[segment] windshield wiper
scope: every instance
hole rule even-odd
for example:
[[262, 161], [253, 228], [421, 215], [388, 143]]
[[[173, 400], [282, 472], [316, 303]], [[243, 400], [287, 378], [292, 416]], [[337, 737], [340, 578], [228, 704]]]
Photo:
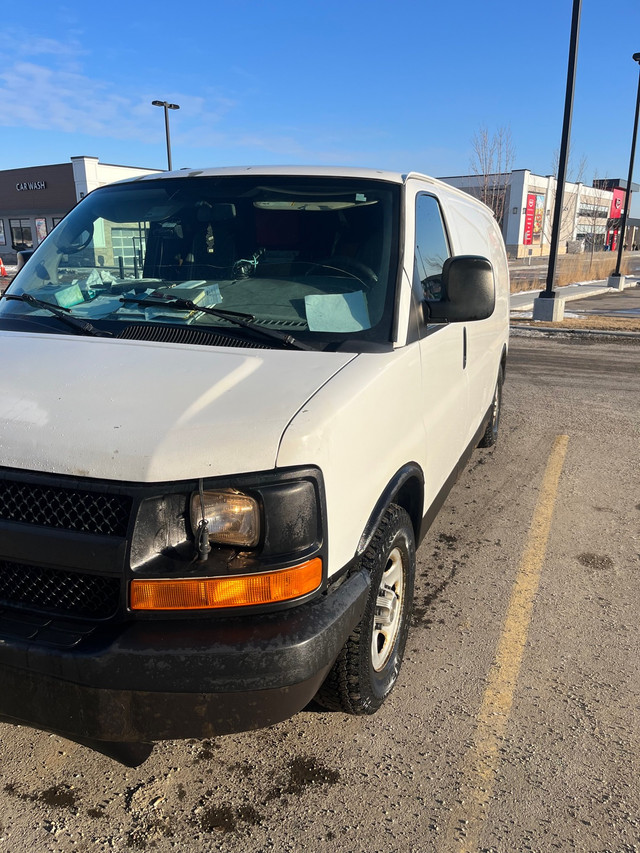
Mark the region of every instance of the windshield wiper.
[[140, 297], [124, 297], [119, 298], [122, 303], [132, 302], [143, 306], [168, 308], [183, 311], [196, 311], [227, 320], [236, 325], [291, 347], [302, 350], [313, 350], [314, 348], [297, 340], [291, 335], [272, 329], [265, 328], [254, 322], [255, 318], [252, 314], [202, 306], [190, 300], [178, 298], [163, 300]]
[[98, 330], [89, 322], [70, 315], [69, 309], [63, 308], [37, 298], [28, 293], [15, 294], [11, 293], [3, 293], [0, 298], [11, 300], [18, 300], [32, 306], [46, 311], [56, 317], [68, 326], [72, 328], [78, 333], [93, 336], [113, 336], [111, 332]]

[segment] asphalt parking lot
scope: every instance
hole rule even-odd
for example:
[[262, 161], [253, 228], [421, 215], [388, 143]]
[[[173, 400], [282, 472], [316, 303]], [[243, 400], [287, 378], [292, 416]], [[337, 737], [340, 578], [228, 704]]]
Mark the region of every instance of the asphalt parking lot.
[[640, 319], [640, 284], [635, 285], [621, 292], [606, 293], [569, 303], [567, 310], [573, 314], [586, 315], [598, 315], [636, 318]]
[[477, 451], [420, 549], [414, 622], [398, 687], [376, 717], [356, 718], [309, 708], [291, 720], [264, 731], [210, 740], [159, 744], [147, 763], [132, 771], [59, 737], [25, 728], [0, 724], [0, 849], [18, 853], [37, 851], [222, 851], [242, 853], [307, 850], [352, 853], [448, 851], [631, 851], [640, 849], [640, 740], [638, 655], [640, 651], [640, 505], [638, 459], [640, 432], [640, 348], [635, 341], [602, 342], [536, 335], [512, 338], [500, 440], [496, 450]]

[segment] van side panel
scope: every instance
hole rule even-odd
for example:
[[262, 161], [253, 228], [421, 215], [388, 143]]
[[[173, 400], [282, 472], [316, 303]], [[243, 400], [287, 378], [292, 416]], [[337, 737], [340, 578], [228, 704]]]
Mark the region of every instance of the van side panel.
[[437, 405], [422, 398], [420, 353], [417, 345], [411, 345], [391, 352], [360, 354], [309, 400], [288, 426], [283, 436], [277, 458], [277, 467], [296, 466], [304, 458], [307, 464], [319, 466], [323, 473], [326, 493], [330, 576], [354, 558], [361, 536], [379, 498], [396, 472], [409, 462], [414, 462], [424, 471], [426, 446], [423, 422], [424, 405]]
[[473, 434], [490, 405], [494, 393], [502, 354], [508, 343], [509, 317], [509, 275], [505, 248], [501, 233], [490, 210], [472, 198], [454, 192], [446, 198], [444, 208], [454, 247], [454, 254], [487, 256], [493, 265], [496, 299], [495, 309], [491, 317], [480, 321], [472, 321], [465, 324], [467, 335], [467, 374], [469, 393], [469, 439]]

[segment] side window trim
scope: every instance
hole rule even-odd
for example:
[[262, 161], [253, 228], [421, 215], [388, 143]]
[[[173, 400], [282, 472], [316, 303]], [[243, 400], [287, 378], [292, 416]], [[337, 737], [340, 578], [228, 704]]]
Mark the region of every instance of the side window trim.
[[[415, 225], [414, 252], [414, 286], [421, 301], [427, 298], [435, 299], [439, 298], [438, 283], [437, 276], [442, 270], [444, 263], [451, 255], [451, 242], [445, 217], [439, 199], [435, 195], [425, 192], [417, 192], [415, 202]], [[420, 251], [420, 244], [421, 240], [419, 228], [424, 219], [420, 213], [420, 203], [422, 199], [431, 199], [433, 203], [433, 212], [437, 214], [437, 222], [441, 230], [436, 236], [443, 238], [441, 246], [443, 257], [434, 256], [443, 262], [439, 264], [428, 263]], [[427, 294], [424, 283], [430, 277], [434, 288], [438, 292]], [[422, 276], [418, 265], [422, 265], [422, 273], [428, 272], [429, 266], [438, 272], [431, 272], [431, 276]], [[432, 222], [431, 227], [436, 227]]]

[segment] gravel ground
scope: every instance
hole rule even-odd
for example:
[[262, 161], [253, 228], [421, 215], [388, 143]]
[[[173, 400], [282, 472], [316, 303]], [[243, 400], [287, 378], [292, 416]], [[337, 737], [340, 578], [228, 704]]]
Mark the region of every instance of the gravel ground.
[[[340, 853], [418, 853], [429, 851], [583, 851], [587, 853], [625, 853], [640, 850], [640, 757], [640, 677], [638, 673], [640, 581], [638, 450], [640, 435], [640, 347], [627, 343], [570, 342], [539, 337], [512, 340], [501, 437], [497, 450], [477, 451], [419, 551], [415, 614], [398, 687], [376, 717], [355, 718], [311, 708], [268, 730], [203, 741], [160, 743], [145, 764], [132, 770], [61, 738], [22, 727], [0, 725], [0, 849], [9, 853], [140, 850], [251, 853], [301, 850]], [[508, 726], [499, 746], [496, 771], [487, 781], [486, 806], [480, 815], [465, 814], [469, 750], [478, 729], [478, 713], [550, 448], [557, 434], [570, 436], [550, 540]]]

